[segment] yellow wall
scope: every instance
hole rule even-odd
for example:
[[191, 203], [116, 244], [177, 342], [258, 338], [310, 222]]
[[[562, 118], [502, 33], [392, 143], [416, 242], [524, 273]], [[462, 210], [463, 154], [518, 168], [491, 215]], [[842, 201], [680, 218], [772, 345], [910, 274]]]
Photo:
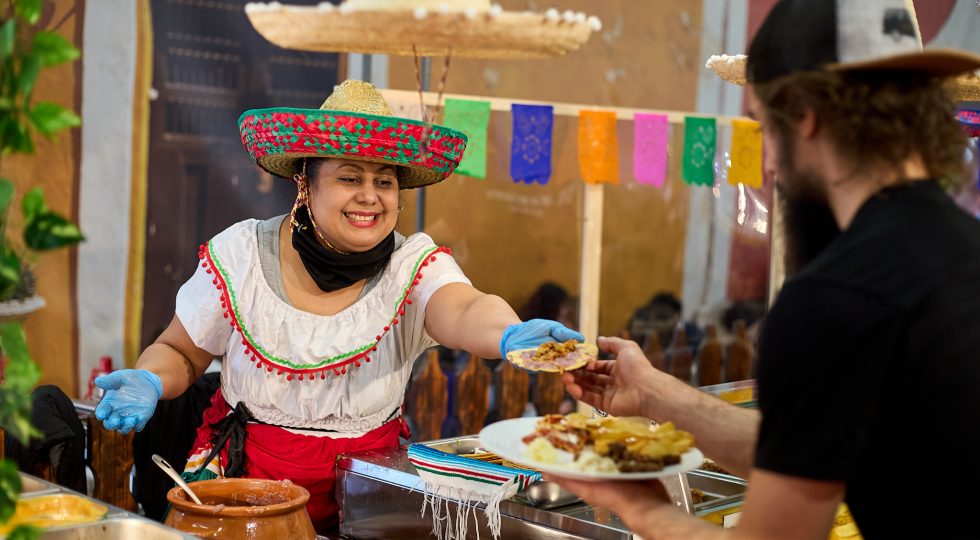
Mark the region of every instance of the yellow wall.
[[[582, 190], [578, 174], [575, 118], [556, 118], [552, 183], [547, 186], [515, 185], [509, 178], [509, 152], [511, 124], [510, 113], [493, 113], [490, 125], [487, 180], [477, 180], [457, 175], [428, 191], [426, 229], [437, 241], [455, 248], [460, 265], [478, 288], [500, 295], [518, 309], [541, 282], [551, 279], [577, 295], [579, 283]], [[701, 1], [693, 0], [651, 3], [630, 0], [569, 0], [560, 7], [597, 14], [605, 27], [581, 49], [562, 58], [534, 61], [495, 61], [453, 59], [446, 88], [451, 93], [610, 106], [683, 110], [694, 110], [698, 75], [703, 66], [700, 56]], [[681, 128], [673, 127], [670, 185], [661, 189], [635, 185], [632, 176], [632, 122], [618, 123], [621, 185], [605, 187], [600, 333], [616, 334], [623, 328], [632, 312], [660, 289], [681, 293], [684, 247], [688, 208], [688, 189], [679, 179]], [[391, 58], [389, 80], [391, 88], [415, 90], [414, 62], [409, 58]], [[414, 194], [408, 194], [408, 202], [398, 228], [406, 233], [414, 232]], [[443, 64], [440, 58], [432, 61], [433, 88], [437, 87]], [[527, 1], [502, 0], [505, 9], [527, 10]]]
[[[47, 307], [27, 317], [25, 327], [32, 356], [43, 371], [42, 383], [59, 385], [69, 395], [75, 396], [77, 361], [76, 251], [73, 247], [41, 255], [36, 264], [39, 293], [47, 301]], [[77, 222], [78, 216], [78, 188], [80, 153], [80, 130], [76, 128], [62, 133], [53, 142], [37, 136], [35, 156], [9, 156], [4, 158], [2, 174], [16, 183], [18, 200], [12, 223], [18, 244], [20, 231], [19, 197], [37, 184], [42, 187], [51, 208]], [[79, 114], [81, 106], [81, 61], [43, 70], [34, 91], [34, 101], [47, 101], [71, 108]], [[56, 30], [81, 49], [82, 17], [84, 2], [80, 1], [45, 2], [40, 28]]]

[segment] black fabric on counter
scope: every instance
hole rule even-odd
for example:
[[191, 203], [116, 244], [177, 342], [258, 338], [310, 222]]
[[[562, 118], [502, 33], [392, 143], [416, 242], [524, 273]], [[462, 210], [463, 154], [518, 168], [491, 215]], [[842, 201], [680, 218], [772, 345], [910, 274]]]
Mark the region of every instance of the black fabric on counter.
[[53, 385], [43, 385], [32, 391], [32, 406], [31, 423], [42, 433], [41, 437], [30, 441], [29, 447], [25, 448], [21, 443], [8, 434], [4, 439], [4, 456], [17, 462], [19, 470], [37, 475], [49, 462], [53, 468], [56, 483], [81, 493], [86, 493], [86, 481], [84, 456], [85, 448], [85, 433], [71, 399], [59, 388]]

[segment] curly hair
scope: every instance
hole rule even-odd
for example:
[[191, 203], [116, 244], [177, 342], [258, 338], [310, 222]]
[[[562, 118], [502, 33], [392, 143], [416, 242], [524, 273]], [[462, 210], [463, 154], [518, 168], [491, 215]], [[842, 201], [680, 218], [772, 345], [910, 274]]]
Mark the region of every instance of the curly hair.
[[898, 173], [900, 180], [910, 180], [902, 177], [902, 164], [910, 155], [919, 154], [930, 176], [948, 186], [964, 181], [964, 153], [966, 142], [965, 134], [955, 119], [955, 108], [940, 79], [904, 72], [874, 71], [840, 71], [825, 70], [792, 74], [773, 81], [753, 85], [753, 90], [762, 106], [765, 116], [778, 135], [786, 136], [808, 108], [814, 111], [818, 122], [839, 155], [859, 174], [878, 168], [888, 168]]

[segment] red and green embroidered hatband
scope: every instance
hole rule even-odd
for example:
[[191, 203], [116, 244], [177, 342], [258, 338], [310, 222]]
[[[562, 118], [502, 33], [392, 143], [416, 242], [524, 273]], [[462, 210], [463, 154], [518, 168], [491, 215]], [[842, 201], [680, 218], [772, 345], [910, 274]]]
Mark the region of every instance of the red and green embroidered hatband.
[[[274, 108], [248, 110], [240, 116], [239, 125], [243, 146], [260, 166], [272, 174], [288, 179], [302, 171], [302, 158], [315, 157], [342, 158], [391, 164], [399, 167], [399, 187], [403, 189], [419, 187], [442, 181], [454, 171], [462, 158], [468, 138], [461, 132], [433, 124], [426, 126], [421, 122], [393, 116], [387, 103], [374, 86], [362, 81], [346, 81], [337, 87], [320, 109]], [[423, 153], [422, 139], [426, 130], [428, 134]]]

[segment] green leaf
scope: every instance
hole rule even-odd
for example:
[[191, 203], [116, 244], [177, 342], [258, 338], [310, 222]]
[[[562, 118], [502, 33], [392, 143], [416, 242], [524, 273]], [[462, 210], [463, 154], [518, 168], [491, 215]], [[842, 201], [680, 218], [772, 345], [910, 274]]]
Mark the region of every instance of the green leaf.
[[40, 102], [35, 105], [29, 113], [29, 117], [34, 127], [40, 132], [46, 136], [52, 135], [58, 131], [70, 127], [74, 127], [80, 125], [81, 121], [79, 117], [72, 112], [56, 104], [45, 102]]
[[80, 55], [80, 51], [67, 39], [61, 35], [54, 32], [46, 31], [39, 31], [34, 37], [32, 52], [37, 55], [43, 65], [47, 67], [57, 65], [77, 59]]
[[3, 350], [4, 355], [8, 362], [5, 372], [5, 380], [4, 385], [11, 384], [15, 385], [22, 381], [19, 377], [25, 375], [21, 367], [24, 363], [31, 363], [25, 334], [21, 323], [14, 321], [12, 322], [0, 323], [0, 346]]
[[[23, 393], [28, 394], [36, 383], [40, 380], [41, 373], [39, 368], [31, 359], [25, 342], [22, 346], [23, 350], [17, 352], [22, 357], [16, 361], [10, 360], [5, 368], [5, 385], [14, 390], [22, 391]], [[4, 350], [12, 346], [4, 342]]]
[[8, 58], [12, 55], [15, 45], [16, 31], [15, 18], [11, 18], [0, 27], [0, 60], [4, 60]]
[[[4, 381], [0, 387], [0, 425], [21, 442], [27, 445], [30, 438], [39, 436], [40, 432], [31, 425], [31, 391], [40, 379], [40, 371], [37, 365], [31, 360], [22, 324], [17, 321], [0, 324], [0, 346], [6, 359]], [[4, 474], [0, 470], [0, 477]]]
[[14, 437], [23, 444], [28, 445], [31, 437], [40, 437], [40, 432], [31, 425], [31, 388], [15, 388], [5, 382], [0, 388], [0, 427], [4, 428], [9, 435]]
[[[37, 437], [41, 434], [31, 424], [31, 393], [32, 383], [37, 383], [37, 367], [30, 361], [10, 362], [5, 371], [9, 372], [12, 366], [17, 365], [19, 369], [14, 369], [14, 380], [9, 380], [10, 374], [5, 374], [7, 378], [0, 387], [0, 426], [5, 429], [7, 433], [26, 445], [31, 437]], [[33, 374], [29, 371], [22, 372], [21, 366], [28, 368], [33, 367]]]
[[0, 215], [7, 211], [13, 200], [15, 192], [15, 185], [9, 180], [4, 178], [0, 178]]
[[8, 534], [7, 539], [10, 540], [36, 540], [44, 530], [31, 524], [22, 524], [24, 525], [19, 525], [12, 531]]
[[17, 118], [12, 115], [5, 115], [0, 116], [0, 152], [5, 154], [13, 151], [14, 143], [14, 138], [18, 136], [16, 132], [16, 128]]
[[0, 298], [4, 298], [20, 283], [21, 277], [21, 262], [19, 257], [15, 251], [7, 249], [0, 253]]
[[40, 17], [42, 8], [42, 0], [17, 0], [15, 6], [17, 15], [26, 20], [29, 24], [33, 25], [37, 23]]
[[34, 150], [32, 138], [26, 126], [22, 123], [18, 119], [14, 118], [6, 124], [0, 138], [4, 152], [10, 152], [32, 154]]
[[41, 61], [34, 53], [24, 56], [21, 61], [20, 70], [17, 81], [17, 90], [24, 96], [29, 96], [32, 92], [41, 69]]
[[0, 523], [6, 523], [12, 516], [16, 507], [16, 501], [22, 490], [21, 478], [15, 463], [9, 460], [0, 461]]
[[25, 194], [21, 202], [21, 211], [25, 220], [29, 222], [41, 214], [49, 212], [49, 210], [41, 187], [34, 187]]
[[59, 248], [76, 244], [85, 240], [79, 228], [62, 216], [52, 212], [47, 212], [39, 215], [26, 223], [24, 231], [24, 241], [29, 248], [38, 251], [44, 251]]

